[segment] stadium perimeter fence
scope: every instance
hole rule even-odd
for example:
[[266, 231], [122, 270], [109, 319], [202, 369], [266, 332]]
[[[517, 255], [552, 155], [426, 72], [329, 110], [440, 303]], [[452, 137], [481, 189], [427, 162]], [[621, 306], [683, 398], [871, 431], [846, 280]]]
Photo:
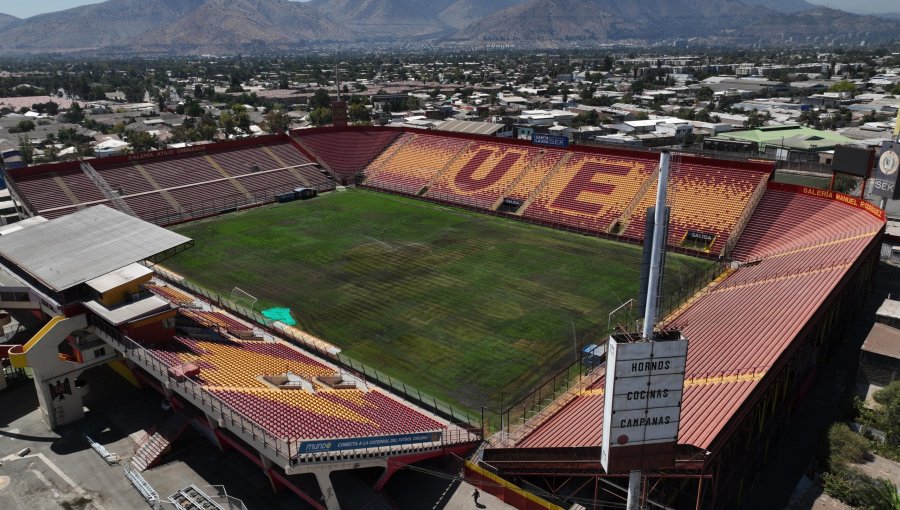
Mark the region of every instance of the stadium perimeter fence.
[[189, 222], [230, 212], [234, 212], [276, 202], [280, 196], [291, 193], [298, 187], [306, 187], [322, 192], [334, 189], [334, 183], [306, 186], [295, 184], [287, 184], [250, 192], [250, 197], [242, 193], [222, 195], [198, 202], [189, 204], [180, 211], [157, 211], [140, 215], [144, 220], [160, 226], [169, 226]]
[[[574, 398], [579, 390], [585, 390], [605, 375], [605, 360], [600, 364], [586, 363], [586, 355], [582, 350], [577, 360], [557, 373], [529, 394], [500, 411], [483, 408], [482, 424], [486, 438], [491, 434], [496, 434], [491, 440], [499, 446], [510, 446], [540, 424], [544, 416], [562, 407]], [[658, 316], [661, 321], [677, 310], [724, 272], [725, 268], [722, 263], [714, 263], [707, 267], [700, 269], [687, 278], [679, 288], [661, 303]], [[609, 335], [621, 327], [638, 329], [640, 317], [633, 323], [615, 326], [605, 334]]]
[[324, 358], [331, 360], [339, 366], [365, 382], [372, 382], [385, 389], [389, 389], [410, 401], [446, 419], [472, 433], [481, 434], [480, 419], [459, 408], [451, 405], [351, 358], [339, 352], [330, 351], [319, 342], [297, 330], [275, 327], [272, 320], [266, 318], [256, 311], [232, 302], [216, 293], [199, 287], [159, 266], [153, 268], [159, 276], [168, 282], [228, 310], [246, 320], [256, 324], [278, 337], [285, 337], [304, 349]]

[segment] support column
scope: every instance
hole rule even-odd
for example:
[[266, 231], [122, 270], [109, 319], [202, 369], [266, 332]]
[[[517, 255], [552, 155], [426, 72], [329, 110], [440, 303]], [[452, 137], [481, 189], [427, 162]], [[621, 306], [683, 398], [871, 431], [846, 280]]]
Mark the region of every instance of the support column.
[[375, 484], [374, 489], [380, 492], [391, 478], [393, 474], [403, 466], [403, 464], [388, 458], [384, 471]]
[[315, 476], [319, 485], [327, 510], [340, 510], [340, 506], [330, 479], [330, 471], [328, 470], [317, 469], [313, 473]]
[[273, 492], [277, 493], [280, 487], [280, 486], [272, 476], [272, 468], [273, 464], [270, 459], [261, 454], [260, 453], [259, 458], [261, 462], [263, 471], [270, 482]]
[[42, 415], [42, 420], [50, 430], [54, 430], [58, 427], [81, 419], [84, 415], [82, 396], [82, 391], [75, 387], [75, 380], [82, 371], [77, 371], [54, 377], [44, 377], [40, 370], [33, 368], [33, 377]]
[[225, 445], [223, 443], [220, 439], [217, 430], [219, 426], [217, 421], [206, 413], [203, 414], [209, 427], [210, 432], [209, 437], [214, 444], [223, 452], [226, 451]]

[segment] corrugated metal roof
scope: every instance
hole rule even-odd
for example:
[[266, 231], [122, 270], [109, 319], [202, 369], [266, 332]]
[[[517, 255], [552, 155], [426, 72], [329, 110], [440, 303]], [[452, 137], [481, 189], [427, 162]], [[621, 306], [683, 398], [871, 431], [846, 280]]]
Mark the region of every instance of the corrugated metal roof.
[[[724, 280], [709, 288], [666, 326], [681, 329], [689, 344], [679, 443], [708, 450], [758, 385], [765, 383], [770, 368], [779, 359], [870, 243], [882, 223], [861, 210], [828, 200], [780, 191], [766, 191], [734, 252], [739, 259], [759, 262], [738, 269]], [[603, 381], [599, 380], [590, 391], [583, 391], [518, 442], [516, 448], [600, 447], [603, 415]]]
[[892, 300], [886, 298], [876, 313], [877, 316], [892, 318], [896, 318], [900, 319], [900, 301]]
[[900, 360], [900, 330], [880, 323], [876, 322], [870, 331], [862, 347], [863, 351], [877, 354], [893, 358]]
[[87, 281], [86, 284], [99, 293], [103, 293], [121, 286], [136, 279], [152, 274], [154, 272], [142, 264], [133, 263], [126, 266]]
[[61, 291], [136, 262], [190, 242], [188, 238], [107, 207], [99, 205], [0, 237], [0, 255], [53, 290]]
[[448, 120], [436, 126], [436, 130], [444, 131], [484, 135], [492, 135], [505, 127], [504, 124], [459, 120]]
[[172, 309], [172, 305], [167, 301], [156, 296], [152, 295], [138, 301], [126, 304], [113, 309], [109, 309], [100, 304], [96, 301], [89, 301], [84, 303], [87, 308], [111, 324], [117, 326], [121, 324], [167, 311]]

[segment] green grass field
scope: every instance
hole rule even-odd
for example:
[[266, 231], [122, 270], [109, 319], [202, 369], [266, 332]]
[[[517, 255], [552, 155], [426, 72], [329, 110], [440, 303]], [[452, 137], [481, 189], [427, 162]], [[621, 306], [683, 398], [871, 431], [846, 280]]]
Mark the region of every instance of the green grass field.
[[[227, 297], [235, 285], [257, 297], [264, 306], [290, 306], [300, 327], [342, 348], [347, 355], [437, 397], [477, 412], [481, 405], [498, 407], [502, 392], [505, 404], [518, 399], [575, 359], [575, 342], [586, 344], [605, 334], [609, 311], [638, 294], [641, 248], [495, 217], [438, 206], [426, 202], [361, 190], [327, 194], [313, 200], [275, 205], [179, 226], [173, 229], [195, 240], [197, 246], [171, 259], [166, 265], [194, 282]], [[711, 262], [670, 254], [666, 275], [671, 288]]]

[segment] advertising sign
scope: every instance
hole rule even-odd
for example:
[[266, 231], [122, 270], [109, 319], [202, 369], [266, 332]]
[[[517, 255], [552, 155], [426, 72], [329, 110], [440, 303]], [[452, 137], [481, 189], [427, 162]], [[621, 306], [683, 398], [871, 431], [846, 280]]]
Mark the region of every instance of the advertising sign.
[[299, 454], [369, 448], [441, 441], [442, 432], [426, 432], [422, 433], [369, 437], [346, 438], [325, 440], [305, 441], [299, 444]]
[[695, 241], [708, 243], [712, 243], [716, 237], [715, 234], [690, 230], [686, 233], [686, 239], [690, 241]]
[[569, 141], [567, 137], [540, 133], [533, 133], [531, 140], [533, 144], [540, 145], [544, 145], [559, 148], [567, 148], [569, 144]]
[[879, 158], [876, 167], [876, 171], [872, 191], [874, 195], [892, 199], [896, 197], [896, 185], [898, 177], [898, 169], [900, 169], [900, 147], [896, 146], [890, 146], [885, 149]]
[[856, 176], [864, 178], [868, 178], [872, 167], [874, 152], [867, 148], [856, 147], [844, 145], [835, 146], [832, 164], [832, 170], [838, 172]]
[[608, 346], [601, 464], [608, 473], [640, 468], [669, 467], [674, 460], [674, 450], [678, 434], [688, 340], [674, 340], [632, 343], [611, 337]]

